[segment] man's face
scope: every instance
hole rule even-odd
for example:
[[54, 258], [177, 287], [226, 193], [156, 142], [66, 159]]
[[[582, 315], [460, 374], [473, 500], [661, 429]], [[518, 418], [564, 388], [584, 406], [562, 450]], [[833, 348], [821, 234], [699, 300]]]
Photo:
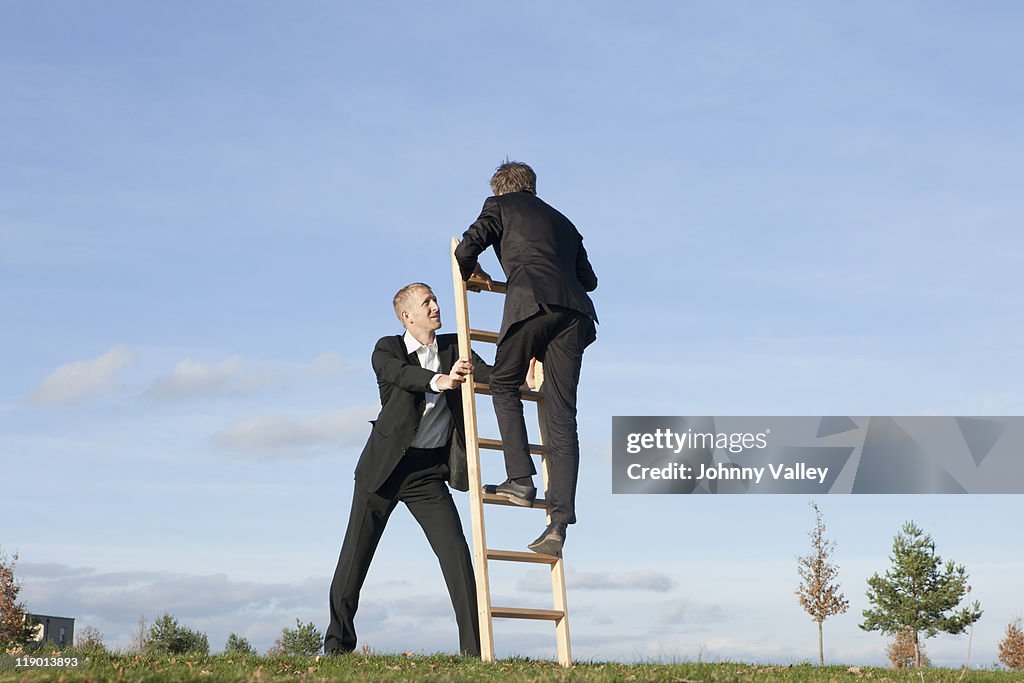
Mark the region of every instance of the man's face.
[[435, 296], [432, 291], [420, 288], [412, 292], [409, 304], [404, 312], [403, 318], [409, 330], [434, 331], [441, 327], [441, 320], [439, 307]]

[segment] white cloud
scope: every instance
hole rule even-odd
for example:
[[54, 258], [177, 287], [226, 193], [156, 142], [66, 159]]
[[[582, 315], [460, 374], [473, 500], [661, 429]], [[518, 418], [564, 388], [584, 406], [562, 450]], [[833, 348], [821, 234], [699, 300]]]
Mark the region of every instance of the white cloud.
[[209, 396], [236, 395], [249, 393], [265, 387], [271, 380], [270, 374], [254, 367], [241, 357], [236, 355], [218, 363], [206, 364], [187, 359], [178, 363], [171, 374], [156, 378], [143, 395], [150, 398], [167, 399], [182, 399]]
[[120, 372], [135, 362], [135, 355], [125, 347], [118, 345], [96, 358], [71, 362], [59, 366], [35, 389], [27, 396], [30, 402], [39, 405], [67, 405], [77, 403], [88, 398], [118, 392], [123, 386], [117, 377]]
[[675, 599], [662, 602], [658, 621], [663, 624], [703, 624], [722, 621], [727, 618], [725, 611], [719, 605], [700, 603], [686, 599]]
[[214, 436], [214, 442], [223, 449], [268, 457], [295, 456], [306, 455], [319, 447], [328, 446], [339, 448], [361, 444], [369, 432], [368, 420], [376, 414], [378, 408], [369, 406], [358, 406], [339, 411], [321, 414], [305, 419], [295, 419], [285, 416], [263, 416], [235, 423]]
[[20, 572], [30, 572], [34, 578], [41, 579], [62, 579], [86, 575], [90, 575], [95, 574], [95, 570], [90, 567], [71, 567], [67, 565], [51, 562], [46, 563], [19, 563]]
[[346, 365], [340, 355], [332, 352], [326, 352], [315, 358], [302, 372], [302, 374], [309, 377], [324, 378], [332, 377], [346, 370]]
[[218, 363], [202, 363], [188, 358], [178, 363], [171, 373], [157, 377], [143, 393], [144, 398], [176, 400], [222, 396], [239, 396], [251, 394], [272, 385], [286, 388], [300, 383], [332, 380], [349, 369], [342, 357], [335, 353], [325, 352], [305, 365], [285, 363], [266, 365], [253, 362], [237, 354]]
[[430, 619], [449, 619], [453, 613], [453, 608], [449, 597], [442, 589], [438, 594], [427, 596], [421, 595], [399, 598], [389, 602], [388, 606], [394, 614], [409, 618], [413, 618], [425, 620]]
[[[645, 570], [614, 574], [606, 572], [579, 572], [569, 569], [566, 573], [567, 588], [577, 590], [633, 590], [663, 593], [671, 589], [674, 585], [673, 579], [665, 574], [651, 570]], [[550, 577], [540, 572], [523, 577], [518, 583], [518, 587], [524, 591], [545, 593], [551, 590]]]

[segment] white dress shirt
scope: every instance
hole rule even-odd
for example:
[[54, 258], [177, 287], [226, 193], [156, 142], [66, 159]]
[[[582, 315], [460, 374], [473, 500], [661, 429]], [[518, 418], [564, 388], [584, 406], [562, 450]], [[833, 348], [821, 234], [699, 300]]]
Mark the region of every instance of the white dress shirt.
[[428, 345], [423, 345], [407, 330], [403, 338], [408, 353], [416, 353], [421, 366], [436, 373], [429, 384], [433, 391], [426, 391], [424, 410], [417, 433], [409, 447], [428, 449], [441, 447], [447, 444], [451, 433], [451, 418], [450, 413], [437, 385], [437, 381], [441, 376], [437, 340]]

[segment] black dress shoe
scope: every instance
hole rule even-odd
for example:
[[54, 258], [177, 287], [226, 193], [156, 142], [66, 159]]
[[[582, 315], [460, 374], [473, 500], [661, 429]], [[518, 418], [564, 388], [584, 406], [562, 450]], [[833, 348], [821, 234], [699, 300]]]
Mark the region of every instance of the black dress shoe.
[[504, 497], [511, 502], [519, 506], [532, 507], [536, 498], [537, 490], [533, 485], [520, 485], [508, 479], [504, 482], [497, 485], [484, 485], [484, 492], [490, 494], [496, 494]]
[[538, 538], [528, 546], [529, 549], [538, 553], [555, 555], [560, 552], [564, 544], [567, 525], [564, 523], [552, 522]]

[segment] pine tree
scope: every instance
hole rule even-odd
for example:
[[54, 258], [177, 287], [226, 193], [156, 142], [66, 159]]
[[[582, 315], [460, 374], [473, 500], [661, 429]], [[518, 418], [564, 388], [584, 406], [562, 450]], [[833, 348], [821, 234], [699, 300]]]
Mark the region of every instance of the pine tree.
[[1020, 618], [1017, 618], [1007, 626], [1006, 636], [999, 644], [999, 659], [1004, 665], [1013, 670], [1024, 670], [1024, 630], [1022, 630], [1022, 623]]
[[910, 520], [894, 539], [890, 559], [892, 566], [882, 578], [876, 572], [868, 581], [867, 598], [874, 608], [863, 610], [864, 622], [859, 626], [866, 631], [877, 631], [896, 636], [905, 631], [912, 636], [915, 666], [922, 666], [921, 636], [928, 638], [942, 632], [953, 634], [962, 633], [983, 615], [977, 600], [970, 606], [956, 610], [967, 589], [967, 575], [963, 565], [956, 565], [951, 561], [945, 562], [936, 554], [934, 540]]
[[35, 628], [27, 621], [27, 610], [24, 604], [17, 601], [21, 586], [15, 579], [14, 570], [19, 557], [16, 553], [8, 563], [6, 555], [0, 549], [0, 654], [9, 649], [24, 647], [33, 637]]
[[839, 590], [839, 586], [836, 580], [838, 576], [838, 566], [831, 562], [831, 556], [835, 548], [835, 542], [825, 538], [825, 527], [820, 509], [813, 501], [809, 504], [814, 509], [816, 517], [816, 526], [810, 533], [812, 553], [798, 558], [798, 572], [802, 580], [795, 593], [804, 609], [818, 625], [819, 647], [819, 664], [824, 665], [823, 648], [823, 621], [830, 616], [847, 612], [850, 603]]
[[180, 625], [174, 617], [167, 612], [154, 621], [148, 633], [145, 644], [145, 651], [154, 654], [175, 654], [192, 653], [209, 654], [208, 638], [205, 634]]
[[232, 632], [227, 639], [224, 652], [228, 654], [255, 655], [257, 651], [246, 638], [241, 637]]

